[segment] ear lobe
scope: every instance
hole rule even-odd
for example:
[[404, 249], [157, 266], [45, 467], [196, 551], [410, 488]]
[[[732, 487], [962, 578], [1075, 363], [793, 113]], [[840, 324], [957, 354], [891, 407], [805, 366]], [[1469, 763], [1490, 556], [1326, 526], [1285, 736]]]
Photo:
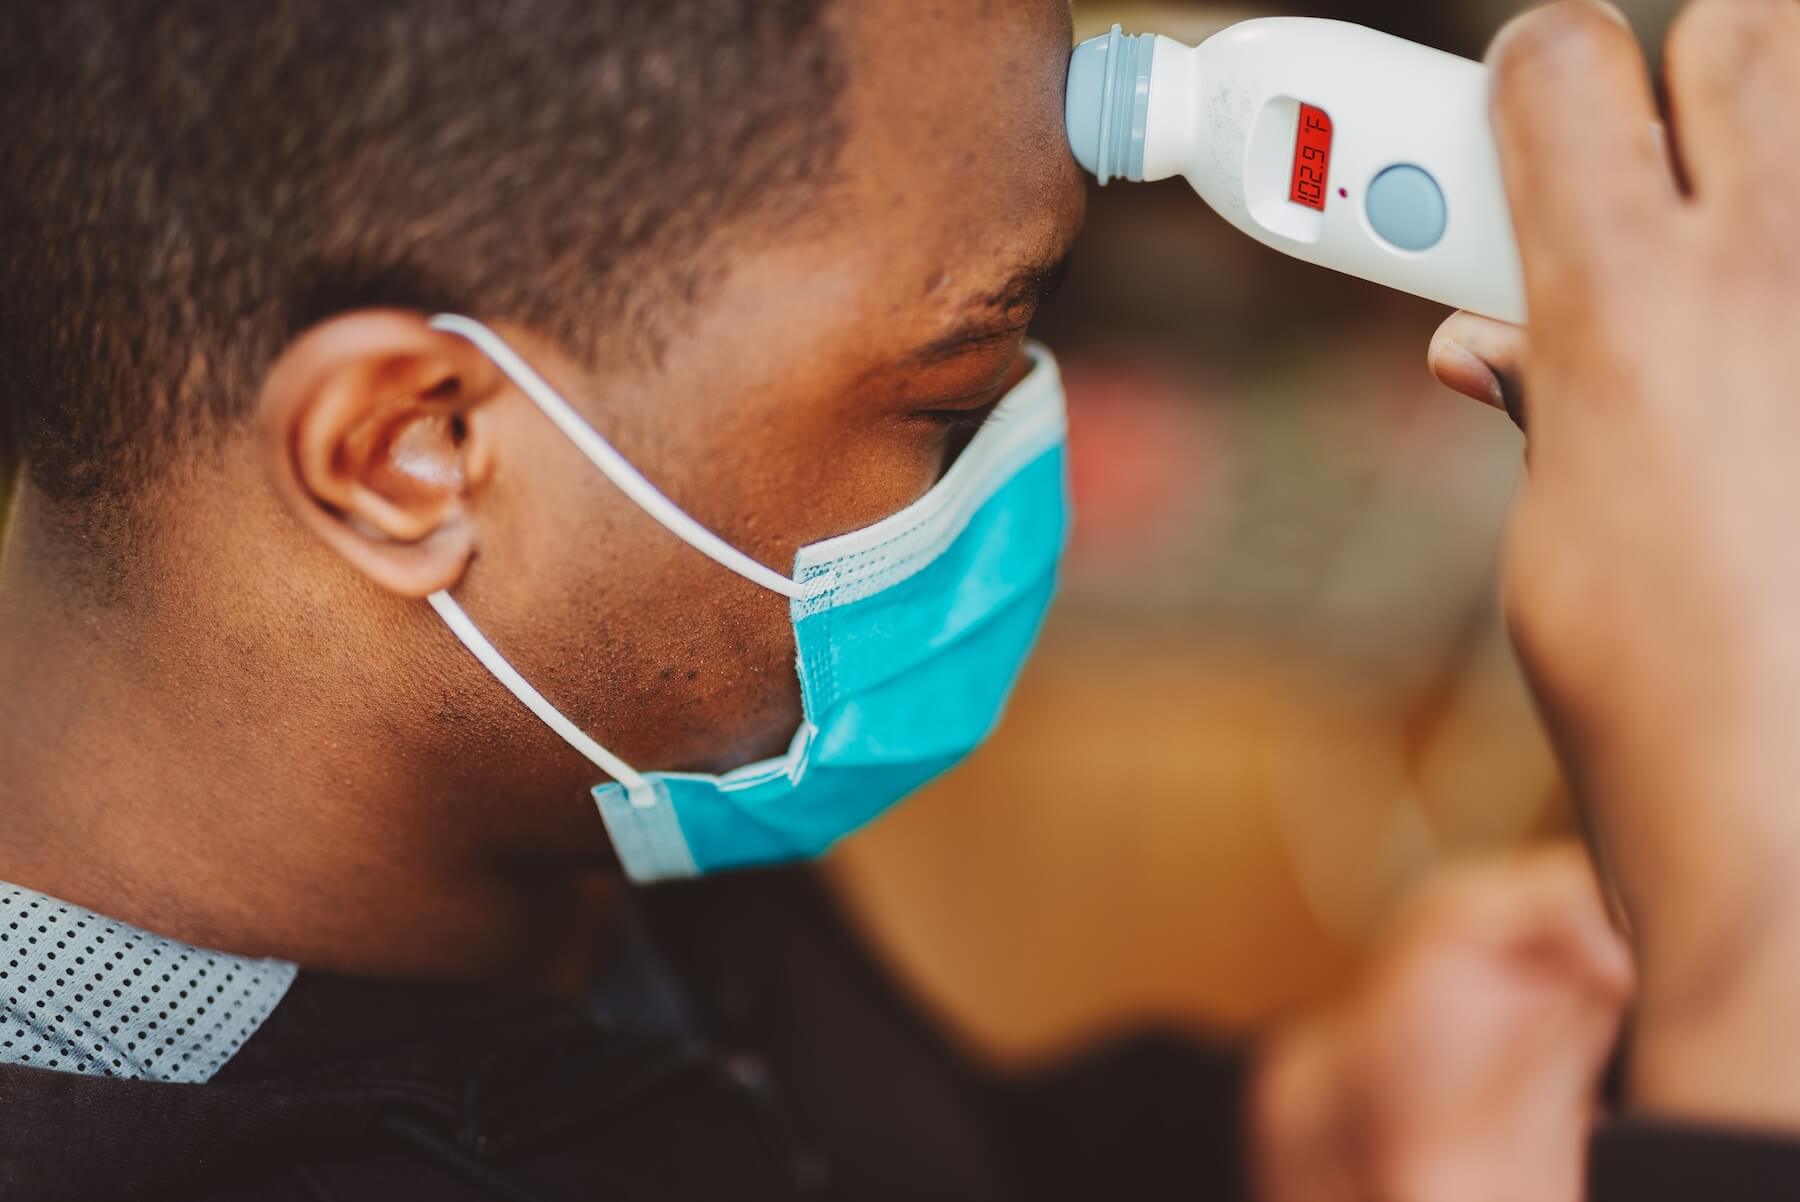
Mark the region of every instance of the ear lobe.
[[452, 585], [460, 578], [476, 546], [476, 504], [491, 474], [492, 448], [481, 406], [499, 390], [499, 374], [483, 356], [460, 337], [432, 329], [420, 314], [366, 310], [337, 317], [305, 332], [285, 349], [267, 376], [261, 400], [268, 465], [275, 487], [299, 519], [373, 582], [394, 593], [417, 598]]

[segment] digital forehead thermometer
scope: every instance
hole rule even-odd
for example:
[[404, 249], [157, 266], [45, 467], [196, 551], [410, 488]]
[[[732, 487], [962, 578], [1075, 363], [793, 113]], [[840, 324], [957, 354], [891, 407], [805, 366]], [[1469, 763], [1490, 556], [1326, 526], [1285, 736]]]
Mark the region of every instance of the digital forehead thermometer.
[[1127, 36], [1118, 28], [1076, 46], [1070, 65], [1066, 104], [1067, 131], [1076, 159], [1101, 180], [1153, 181], [1182, 174], [1209, 205], [1238, 228], [1285, 254], [1455, 307], [1522, 324], [1526, 316], [1520, 263], [1488, 115], [1489, 71], [1481, 64], [1355, 25], [1322, 19], [1269, 17], [1233, 26], [1195, 48], [1157, 35]]

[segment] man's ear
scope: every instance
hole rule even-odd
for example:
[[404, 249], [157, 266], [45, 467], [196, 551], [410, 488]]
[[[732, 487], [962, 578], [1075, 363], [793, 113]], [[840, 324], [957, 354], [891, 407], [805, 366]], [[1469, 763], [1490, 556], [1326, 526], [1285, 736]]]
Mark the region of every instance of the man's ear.
[[503, 379], [484, 356], [461, 337], [433, 329], [421, 314], [370, 309], [334, 317], [306, 331], [284, 349], [267, 376], [259, 402], [267, 464], [275, 487], [299, 520], [379, 586], [403, 596], [422, 597], [457, 583], [476, 547], [474, 504], [492, 472], [493, 437], [481, 405], [498, 393]]

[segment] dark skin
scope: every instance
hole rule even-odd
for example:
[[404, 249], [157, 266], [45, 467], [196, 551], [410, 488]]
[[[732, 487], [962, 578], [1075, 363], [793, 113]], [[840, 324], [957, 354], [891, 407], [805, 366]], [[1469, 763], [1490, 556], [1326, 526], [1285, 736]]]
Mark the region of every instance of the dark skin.
[[[84, 585], [79, 553], [53, 538], [45, 500], [21, 487], [0, 585], [0, 877], [207, 947], [371, 975], [479, 979], [576, 990], [620, 881], [588, 793], [600, 773], [521, 707], [446, 631], [422, 598], [447, 588], [515, 665], [566, 714], [639, 769], [724, 770], [781, 750], [801, 717], [786, 603], [677, 542], [615, 489], [473, 348], [414, 312], [349, 312], [299, 335], [267, 372], [252, 422], [141, 498], [148, 524], [126, 588], [102, 603]], [[694, 516], [764, 563], [784, 570], [802, 545], [877, 521], [923, 494], [1022, 368], [1023, 329], [1080, 225], [1085, 191], [1064, 139], [1061, 104], [1070, 26], [1062, 0], [1007, 0], [934, 9], [908, 0], [860, 0], [838, 6], [848, 66], [846, 149], [818, 205], [695, 248], [711, 284], [668, 328], [663, 356], [649, 368], [608, 343], [589, 369], [540, 334], [480, 312], [649, 477]], [[1356, 997], [1269, 1045], [1250, 1091], [1256, 1173], [1270, 1202], [1579, 1196], [1581, 1125], [1631, 976], [1581, 856], [1566, 852], [1486, 870], [1428, 896]]]
[[[296, 337], [266, 375], [253, 422], [143, 499], [156, 525], [126, 595], [102, 606], [73, 583], [68, 550], [48, 536], [44, 501], [22, 487], [0, 583], [0, 876], [193, 943], [350, 972], [568, 982], [581, 974], [580, 950], [619, 885], [588, 791], [603, 776], [528, 713], [455, 642], [421, 598], [447, 587], [517, 667], [568, 715], [638, 768], [721, 771], [782, 749], [801, 716], [786, 600], [734, 576], [667, 534], [606, 481], [477, 351], [412, 311], [345, 313]], [[1061, 96], [1070, 29], [1063, 4], [1017, 2], [951, 12], [893, 0], [845, 6], [838, 16], [848, 67], [845, 150], [814, 211], [729, 231], [703, 250], [711, 282], [693, 309], [671, 320], [660, 364], [640, 367], [607, 343], [592, 370], [534, 331], [492, 321], [632, 461], [693, 515], [766, 564], [787, 570], [799, 546], [874, 522], [927, 492], [962, 439], [1020, 372], [1023, 330], [1081, 223], [1085, 192], [1061, 130]]]

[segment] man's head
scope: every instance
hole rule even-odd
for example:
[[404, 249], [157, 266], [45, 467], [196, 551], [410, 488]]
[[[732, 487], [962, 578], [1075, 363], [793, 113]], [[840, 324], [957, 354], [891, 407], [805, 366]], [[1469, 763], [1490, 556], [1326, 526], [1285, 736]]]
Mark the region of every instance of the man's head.
[[[468, 343], [425, 324], [434, 311], [462, 311], [499, 329], [666, 494], [729, 541], [781, 571], [803, 544], [875, 521], [921, 495], [1015, 370], [1022, 329], [1079, 223], [1082, 190], [1060, 130], [1068, 13], [1058, 0], [955, 6], [814, 0], [526, 0], [505, 4], [396, 0], [255, 5], [48, 0], [9, 8], [5, 125], [27, 135], [6, 150], [0, 233], [8, 276], [0, 348], [28, 480], [14, 550], [137, 656], [159, 657], [174, 713], [207, 714], [209, 737], [246, 746], [279, 737], [326, 780], [368, 775], [367, 746], [382, 745], [402, 813], [430, 807], [451, 842], [589, 854], [601, 835], [579, 793], [596, 775], [470, 661], [419, 598], [446, 587], [550, 700], [636, 765], [721, 770], [780, 748], [800, 716], [785, 603], [681, 545], [615, 490]], [[353, 798], [356, 826], [403, 833], [416, 823]]]
[[253, 410], [262, 374], [289, 340], [323, 319], [356, 309], [461, 307], [503, 313], [588, 355], [608, 336], [630, 353], [654, 355], [672, 300], [699, 291], [707, 260], [685, 252], [729, 223], [780, 221], [814, 193], [841, 148], [845, 63], [826, 27], [823, 0], [738, 4], [685, 0], [655, 5], [546, 0], [490, 5], [361, 0], [239, 5], [80, 0], [8, 6], [8, 178], [32, 185], [7, 189], [8, 369], [32, 384], [12, 394], [39, 490], [61, 501], [125, 500], [227, 433]]

